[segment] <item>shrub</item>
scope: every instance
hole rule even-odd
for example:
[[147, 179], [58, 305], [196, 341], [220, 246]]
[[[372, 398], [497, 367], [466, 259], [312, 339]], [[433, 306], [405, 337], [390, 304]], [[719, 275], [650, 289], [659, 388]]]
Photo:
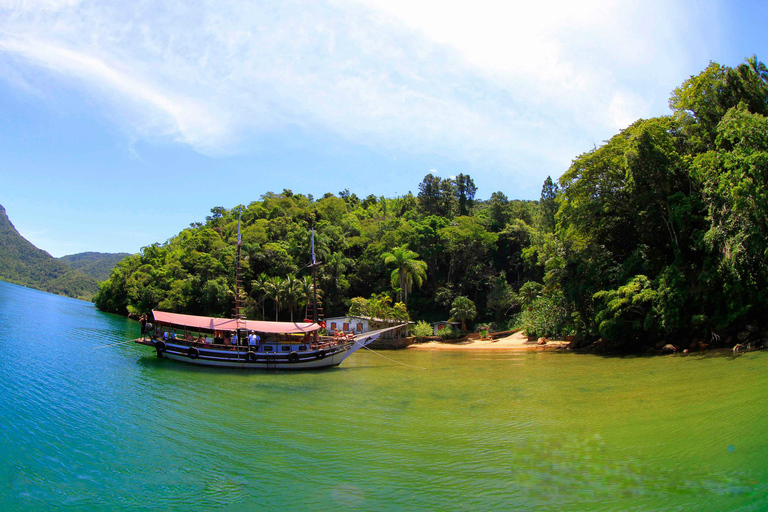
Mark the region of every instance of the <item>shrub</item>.
[[521, 314], [518, 320], [518, 325], [524, 329], [529, 336], [556, 336], [568, 333], [569, 315], [564, 305], [565, 300], [561, 292], [556, 292], [549, 296], [543, 296], [534, 300], [530, 307], [524, 310]]
[[413, 336], [418, 337], [427, 337], [433, 335], [433, 330], [432, 326], [428, 323], [424, 321], [418, 321], [415, 326], [412, 327], [411, 332]]
[[479, 334], [484, 338], [488, 336], [488, 333], [493, 332], [493, 324], [485, 323], [484, 324], [480, 324], [476, 326], [476, 329]]
[[463, 332], [454, 329], [450, 325], [439, 331], [439, 336], [444, 340], [454, 340], [463, 337]]

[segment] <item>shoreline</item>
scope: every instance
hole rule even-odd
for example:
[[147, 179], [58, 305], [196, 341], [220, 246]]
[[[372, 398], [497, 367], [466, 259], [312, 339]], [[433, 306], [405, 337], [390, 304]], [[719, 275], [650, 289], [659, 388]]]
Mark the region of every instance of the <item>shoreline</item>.
[[554, 349], [566, 348], [571, 342], [556, 340], [547, 340], [546, 344], [538, 344], [538, 341], [528, 341], [527, 337], [521, 332], [517, 332], [512, 335], [494, 340], [468, 340], [456, 342], [447, 342], [431, 341], [424, 343], [418, 343], [407, 346], [407, 350], [531, 350]]

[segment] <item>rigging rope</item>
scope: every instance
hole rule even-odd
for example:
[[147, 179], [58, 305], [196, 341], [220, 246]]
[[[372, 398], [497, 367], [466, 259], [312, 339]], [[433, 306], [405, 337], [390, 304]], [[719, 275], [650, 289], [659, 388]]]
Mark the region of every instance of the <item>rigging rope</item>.
[[426, 370], [426, 368], [411, 365], [392, 359], [377, 352], [369, 348], [365, 345], [360, 343], [355, 339], [355, 343], [359, 344], [363, 348], [383, 358], [395, 363], [408, 367], [422, 370]]
[[135, 341], [136, 340], [129, 340], [125, 341], [116, 343], [93, 347], [93, 349], [99, 349], [112, 346], [128, 343]]

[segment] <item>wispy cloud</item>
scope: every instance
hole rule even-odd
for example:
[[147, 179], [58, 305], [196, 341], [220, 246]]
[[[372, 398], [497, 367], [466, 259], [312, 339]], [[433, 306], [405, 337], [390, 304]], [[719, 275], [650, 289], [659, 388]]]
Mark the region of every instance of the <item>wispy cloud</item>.
[[481, 0], [472, 4], [410, 0], [231, 2], [198, 1], [126, 4], [64, 1], [0, 2], [0, 64], [14, 68], [8, 79], [24, 87], [26, 66], [34, 66], [90, 92], [128, 129], [130, 137], [159, 137], [186, 143], [207, 155], [247, 151], [260, 134], [295, 128], [328, 132], [355, 143], [388, 151], [430, 155], [511, 172], [553, 173], [584, 147], [584, 141], [606, 136], [639, 116], [657, 115], [659, 106], [664, 104], [671, 85], [660, 79], [681, 63], [695, 60], [685, 42], [705, 28], [687, 25], [678, 5], [665, 2], [528, 2], [525, 6]]

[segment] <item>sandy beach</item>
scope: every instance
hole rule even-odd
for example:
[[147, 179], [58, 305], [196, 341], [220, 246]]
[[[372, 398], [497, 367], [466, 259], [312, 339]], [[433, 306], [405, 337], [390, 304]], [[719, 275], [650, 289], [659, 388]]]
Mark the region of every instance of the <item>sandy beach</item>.
[[554, 348], [568, 345], [569, 342], [563, 341], [548, 340], [545, 345], [539, 345], [537, 341], [528, 341], [527, 337], [521, 332], [517, 332], [507, 337], [494, 340], [469, 340], [449, 343], [433, 341], [425, 343], [419, 343], [408, 346], [408, 350], [532, 350]]

